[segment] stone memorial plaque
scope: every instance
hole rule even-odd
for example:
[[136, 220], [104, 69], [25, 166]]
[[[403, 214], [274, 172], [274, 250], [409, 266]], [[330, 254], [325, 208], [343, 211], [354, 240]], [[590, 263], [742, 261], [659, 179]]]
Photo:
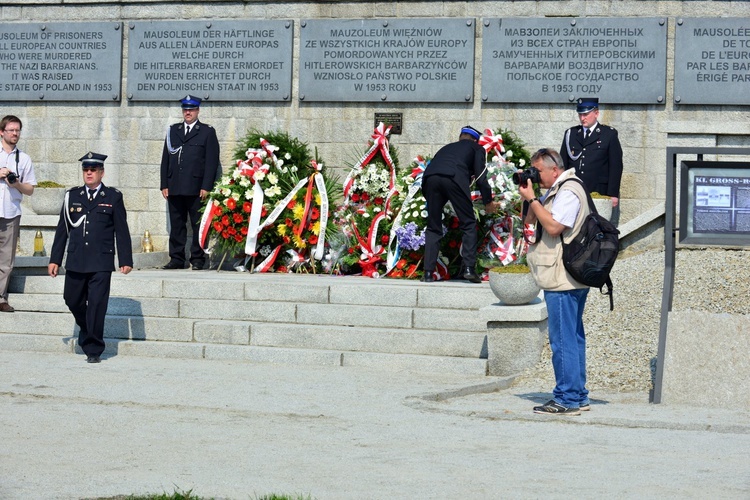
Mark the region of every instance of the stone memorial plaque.
[[282, 20], [242, 21], [161, 21], [129, 23], [127, 91], [128, 100], [175, 100], [188, 94], [215, 101], [288, 101], [291, 97], [293, 22]]
[[307, 20], [300, 23], [299, 96], [300, 101], [412, 102], [473, 102], [475, 19], [416, 18], [411, 19], [319, 20]]
[[398, 135], [402, 134], [403, 126], [403, 113], [389, 112], [376, 112], [374, 115], [374, 128], [377, 128], [381, 122], [391, 127], [390, 131], [390, 135]]
[[583, 96], [597, 96], [602, 103], [663, 103], [665, 99], [666, 75], [667, 19], [649, 18], [593, 18], [511, 18], [483, 20], [482, 101], [489, 102], [569, 103]]
[[674, 69], [674, 102], [682, 104], [750, 104], [750, 18], [695, 18], [693, 19], [678, 19], [676, 23]]
[[81, 23], [0, 23], [0, 70], [3, 76], [0, 85], [0, 101], [111, 101], [120, 99], [122, 40], [122, 24], [109, 22]]

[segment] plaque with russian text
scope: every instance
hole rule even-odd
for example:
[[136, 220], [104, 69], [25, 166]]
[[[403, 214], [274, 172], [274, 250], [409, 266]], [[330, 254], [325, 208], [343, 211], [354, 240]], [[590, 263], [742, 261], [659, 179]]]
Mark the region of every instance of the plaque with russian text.
[[676, 20], [674, 71], [674, 102], [682, 104], [735, 104], [746, 105], [750, 104], [750, 19], [744, 18], [694, 18]]
[[482, 102], [495, 102], [566, 103], [575, 101], [578, 97], [597, 96], [602, 103], [663, 103], [665, 99], [666, 75], [667, 19], [649, 18], [593, 18], [508, 18], [483, 20]]
[[0, 85], [0, 101], [115, 101], [120, 99], [122, 40], [122, 24], [109, 22], [91, 23], [0, 23], [0, 70], [3, 76]]
[[323, 20], [308, 20], [300, 22], [299, 89], [299, 101], [414, 102], [473, 102], [475, 19], [415, 18], [411, 19]]
[[128, 100], [174, 100], [188, 94], [215, 101], [289, 101], [291, 97], [293, 22], [287, 20], [239, 21], [161, 21], [129, 23], [127, 93]]

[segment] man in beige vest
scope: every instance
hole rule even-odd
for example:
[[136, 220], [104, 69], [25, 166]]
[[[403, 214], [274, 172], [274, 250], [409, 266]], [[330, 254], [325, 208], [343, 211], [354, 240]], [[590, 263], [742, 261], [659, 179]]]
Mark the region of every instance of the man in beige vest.
[[550, 149], [540, 149], [531, 158], [531, 165], [539, 171], [539, 186], [548, 190], [540, 199], [536, 198], [531, 180], [527, 180], [525, 185], [519, 186], [519, 192], [528, 205], [527, 224], [537, 223], [537, 239], [529, 248], [527, 260], [535, 280], [543, 290], [548, 313], [548, 331], [556, 382], [552, 399], [546, 403], [533, 409], [535, 413], [551, 415], [579, 415], [581, 410], [590, 410], [590, 403], [586, 386], [586, 341], [582, 318], [589, 288], [573, 279], [565, 269], [562, 259], [562, 247], [561, 236], [568, 242], [579, 232], [585, 218], [589, 213], [585, 188], [577, 182], [568, 182], [561, 186], [566, 179], [576, 178], [574, 169], [565, 170], [559, 153]]

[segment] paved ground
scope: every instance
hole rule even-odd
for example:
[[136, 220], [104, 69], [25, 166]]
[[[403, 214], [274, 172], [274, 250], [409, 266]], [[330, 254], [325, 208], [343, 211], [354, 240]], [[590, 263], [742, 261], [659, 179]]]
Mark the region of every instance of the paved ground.
[[198, 495], [237, 499], [272, 493], [308, 494], [317, 499], [424, 498], [554, 498], [577, 497], [642, 498], [750, 498], [750, 413], [648, 404], [646, 394], [593, 394], [593, 410], [578, 417], [548, 417], [531, 414], [531, 406], [550, 395], [521, 387], [496, 390], [506, 385], [503, 379], [392, 374], [354, 368], [318, 368], [115, 356], [98, 365], [87, 365], [81, 356], [0, 351], [0, 499], [79, 498], [193, 489]]

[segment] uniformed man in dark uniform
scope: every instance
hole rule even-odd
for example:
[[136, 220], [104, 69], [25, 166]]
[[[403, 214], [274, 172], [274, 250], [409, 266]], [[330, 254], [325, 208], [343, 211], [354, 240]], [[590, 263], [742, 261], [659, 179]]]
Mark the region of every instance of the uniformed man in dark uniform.
[[213, 188], [219, 165], [219, 145], [215, 129], [209, 125], [198, 121], [201, 99], [188, 94], [181, 102], [184, 121], [174, 124], [168, 129], [162, 156], [160, 189], [168, 204], [170, 227], [169, 248], [170, 260], [163, 269], [185, 269], [186, 259], [187, 224], [189, 217], [192, 230], [192, 240], [189, 259], [193, 269], [198, 270], [204, 269], [206, 257], [199, 243], [200, 208], [202, 201]]
[[581, 124], [567, 130], [560, 151], [566, 169], [573, 166], [578, 177], [583, 181], [589, 192], [594, 192], [611, 197], [613, 209], [613, 220], [617, 217], [620, 193], [620, 186], [623, 169], [623, 154], [617, 132], [614, 128], [598, 123], [599, 111], [598, 98], [579, 98], [577, 102], [577, 112]]
[[477, 284], [481, 281], [475, 270], [477, 239], [477, 224], [471, 198], [471, 182], [475, 179], [487, 212], [494, 213], [499, 205], [492, 201], [492, 192], [486, 177], [486, 152], [478, 143], [481, 134], [475, 129], [468, 126], [462, 128], [458, 141], [442, 147], [431, 160], [426, 168], [423, 176], [422, 191], [427, 203], [428, 218], [426, 232], [423, 282], [432, 282], [437, 264], [440, 241], [443, 235], [443, 209], [446, 203], [450, 201], [459, 220], [459, 226], [463, 233], [461, 254], [462, 262], [460, 277]]
[[115, 267], [114, 260], [116, 247], [120, 272], [128, 275], [133, 265], [131, 239], [127, 223], [127, 216], [121, 192], [102, 183], [105, 155], [88, 152], [81, 160], [85, 186], [69, 189], [66, 193], [51, 251], [48, 273], [53, 278], [57, 276], [67, 244], [67, 257], [65, 269], [64, 299], [80, 329], [78, 344], [86, 355], [88, 363], [98, 363], [105, 348], [104, 338], [104, 326], [110, 290], [111, 275]]

